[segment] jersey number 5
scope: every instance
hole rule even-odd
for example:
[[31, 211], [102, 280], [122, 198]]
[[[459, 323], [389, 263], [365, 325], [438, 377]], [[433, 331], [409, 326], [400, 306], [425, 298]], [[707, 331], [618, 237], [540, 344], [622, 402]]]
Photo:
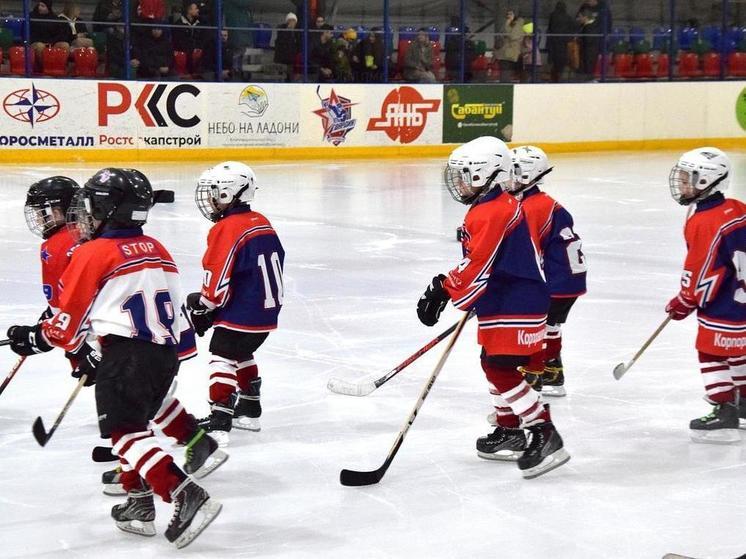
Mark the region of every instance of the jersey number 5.
[[275, 290], [272, 289], [270, 278], [269, 268], [264, 254], [259, 254], [257, 264], [261, 271], [263, 280], [265, 296], [264, 305], [264, 309], [271, 309], [283, 304], [284, 289], [283, 285], [282, 270], [277, 252], [273, 252], [269, 257], [272, 274], [274, 277], [274, 282]]

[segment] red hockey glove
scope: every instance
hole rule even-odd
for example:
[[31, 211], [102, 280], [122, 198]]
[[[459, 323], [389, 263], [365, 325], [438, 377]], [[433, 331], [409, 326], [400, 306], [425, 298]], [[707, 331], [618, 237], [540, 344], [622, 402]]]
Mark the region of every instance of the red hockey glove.
[[673, 320], [682, 320], [691, 314], [697, 307], [696, 302], [689, 299], [680, 293], [670, 301], [665, 308], [665, 310]]

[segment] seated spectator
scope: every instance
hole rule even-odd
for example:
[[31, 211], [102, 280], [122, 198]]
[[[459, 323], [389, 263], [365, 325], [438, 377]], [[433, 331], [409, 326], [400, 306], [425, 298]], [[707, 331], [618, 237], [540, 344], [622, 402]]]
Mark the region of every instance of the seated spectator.
[[432, 46], [430, 42], [428, 33], [426, 29], [420, 28], [417, 37], [409, 47], [405, 55], [403, 76], [405, 80], [414, 83], [436, 83], [436, 78], [432, 70], [433, 66], [433, 59]]
[[77, 21], [80, 15], [80, 7], [76, 2], [68, 1], [64, 5], [62, 13], [58, 14], [57, 19], [59, 23], [56, 28], [56, 40], [55, 47], [65, 48], [66, 50], [91, 47], [93, 46], [93, 41], [88, 35], [86, 25]]
[[335, 80], [339, 82], [349, 82], [353, 81], [353, 63], [354, 49], [357, 39], [357, 32], [353, 29], [349, 27], [338, 40], [334, 41], [333, 45], [334, 68], [333, 68]]
[[[221, 32], [222, 71], [221, 72], [223, 81], [231, 81], [233, 78], [233, 49], [230, 47], [228, 30], [224, 29]], [[214, 37], [210, 37], [205, 41], [202, 61], [202, 65], [204, 69], [203, 75], [203, 79], [210, 81], [215, 80], [216, 54]]]
[[[125, 69], [127, 63], [125, 59], [124, 48], [124, 26], [112, 26], [106, 36], [106, 58], [109, 77], [119, 79], [126, 79]], [[136, 75], [136, 72], [131, 72], [133, 77]]]
[[184, 5], [181, 17], [172, 31], [173, 50], [178, 51], [184, 51], [187, 55], [187, 63], [190, 74], [198, 71], [194, 66], [192, 54], [195, 49], [202, 49], [204, 42], [204, 35], [200, 26], [199, 11], [198, 4], [194, 1], [187, 0]]
[[112, 32], [115, 26], [109, 24], [123, 21], [122, 14], [122, 0], [100, 0], [96, 6], [95, 10], [92, 17], [92, 21], [96, 22], [93, 27], [94, 32]]
[[30, 13], [30, 43], [35, 52], [36, 60], [40, 62], [42, 52], [45, 47], [53, 45], [56, 41], [57, 27], [57, 19], [52, 10], [52, 0], [46, 0], [38, 2]]
[[309, 37], [308, 39], [311, 52], [320, 42], [320, 38], [325, 24], [325, 20], [324, 16], [320, 15], [316, 17], [313, 25], [309, 28]]
[[322, 32], [320, 36], [320, 42], [311, 53], [310, 60], [314, 73], [317, 73], [317, 82], [330, 82], [334, 80], [334, 67], [332, 27], [326, 23], [322, 27]]
[[142, 36], [138, 44], [133, 45], [132, 52], [132, 58], [130, 62], [131, 67], [135, 69], [138, 78], [160, 78], [165, 77], [170, 73], [173, 66], [173, 49], [169, 40], [164, 36], [162, 28], [158, 27], [150, 27], [150, 32]]
[[363, 82], [373, 83], [382, 82], [385, 52], [384, 45], [380, 34], [381, 28], [373, 28], [366, 39], [360, 41], [356, 47], [357, 55], [359, 62], [359, 80]]
[[[461, 33], [446, 34], [444, 47], [445, 53], [445, 60], [446, 72], [449, 79], [456, 81], [460, 80], [461, 56]], [[472, 79], [471, 65], [475, 58], [475, 46], [472, 35], [468, 26], [465, 26], [465, 35], [464, 82], [470, 82]], [[459, 28], [460, 24], [460, 18], [452, 17], [451, 22], [451, 28]]]
[[290, 82], [294, 81], [294, 72], [296, 55], [301, 51], [301, 38], [300, 34], [296, 28], [298, 20], [296, 15], [293, 12], [286, 14], [285, 23], [278, 27], [275, 43], [274, 62], [283, 65], [287, 68], [286, 73], [287, 76], [286, 81]]

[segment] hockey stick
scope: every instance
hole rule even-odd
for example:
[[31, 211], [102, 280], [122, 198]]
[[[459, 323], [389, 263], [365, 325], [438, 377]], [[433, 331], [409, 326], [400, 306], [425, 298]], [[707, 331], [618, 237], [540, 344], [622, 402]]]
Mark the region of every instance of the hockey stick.
[[[365, 396], [371, 393], [384, 384], [427, 352], [449, 336], [458, 326], [457, 322], [445, 331], [422, 347], [390, 371], [383, 376], [374, 381], [369, 381], [354, 383], [338, 378], [331, 377], [328, 382], [327, 387], [330, 391], [340, 394], [355, 396]], [[475, 315], [470, 313], [469, 318]]]
[[46, 445], [68, 411], [77, 395], [85, 383], [88, 377], [88, 374], [82, 374], [76, 386], [59, 415], [56, 419], [51, 429], [47, 432], [44, 427], [43, 422], [41, 417], [37, 417], [33, 424], [32, 431], [36, 440], [42, 447]]
[[118, 461], [119, 457], [112, 452], [112, 447], [99, 446], [95, 446], [92, 450], [91, 458], [93, 462], [107, 462]]
[[384, 462], [377, 470], [369, 471], [356, 471], [344, 469], [340, 472], [340, 484], [347, 486], [362, 486], [376, 484], [382, 479], [402, 444], [407, 433], [436, 380], [465, 325], [471, 314], [466, 312], [457, 324], [456, 329], [452, 336], [435, 368], [425, 384], [413, 409], [399, 433]]
[[5, 340], [0, 340], [0, 346], [3, 346], [10, 345], [11, 341], [10, 339], [3, 339]]
[[153, 204], [169, 203], [173, 203], [175, 199], [174, 191], [168, 190], [153, 190]]
[[636, 361], [655, 339], [671, 320], [671, 316], [667, 316], [666, 318], [655, 331], [647, 340], [628, 363], [620, 363], [613, 369], [613, 375], [616, 380], [620, 380], [625, 373], [631, 368]]
[[21, 356], [16, 362], [0, 386], [0, 395], [3, 392], [18, 371], [25, 360], [27, 356]]

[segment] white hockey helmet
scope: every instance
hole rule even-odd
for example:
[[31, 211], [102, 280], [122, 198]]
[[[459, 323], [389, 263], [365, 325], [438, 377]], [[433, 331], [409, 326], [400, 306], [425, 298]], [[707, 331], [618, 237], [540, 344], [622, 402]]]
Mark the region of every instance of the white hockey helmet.
[[497, 185], [504, 188], [509, 188], [513, 179], [513, 166], [510, 151], [505, 143], [496, 137], [484, 136], [475, 139], [455, 149], [451, 154], [444, 171], [444, 182], [450, 194], [455, 200], [464, 204], [470, 204]]
[[731, 162], [725, 153], [718, 148], [710, 147], [702, 147], [685, 153], [681, 156], [669, 175], [669, 185], [672, 197], [678, 204], [687, 205], [702, 200], [717, 192], [723, 192], [728, 188], [730, 180]]
[[513, 193], [518, 193], [532, 186], [542, 184], [543, 178], [553, 170], [549, 165], [548, 157], [543, 150], [535, 146], [528, 145], [517, 147], [512, 150], [515, 178], [509, 191]]
[[226, 210], [242, 204], [248, 204], [252, 202], [257, 188], [255, 174], [250, 167], [240, 162], [226, 161], [202, 173], [198, 180], [195, 196], [195, 201], [202, 214], [213, 222], [220, 219]]

